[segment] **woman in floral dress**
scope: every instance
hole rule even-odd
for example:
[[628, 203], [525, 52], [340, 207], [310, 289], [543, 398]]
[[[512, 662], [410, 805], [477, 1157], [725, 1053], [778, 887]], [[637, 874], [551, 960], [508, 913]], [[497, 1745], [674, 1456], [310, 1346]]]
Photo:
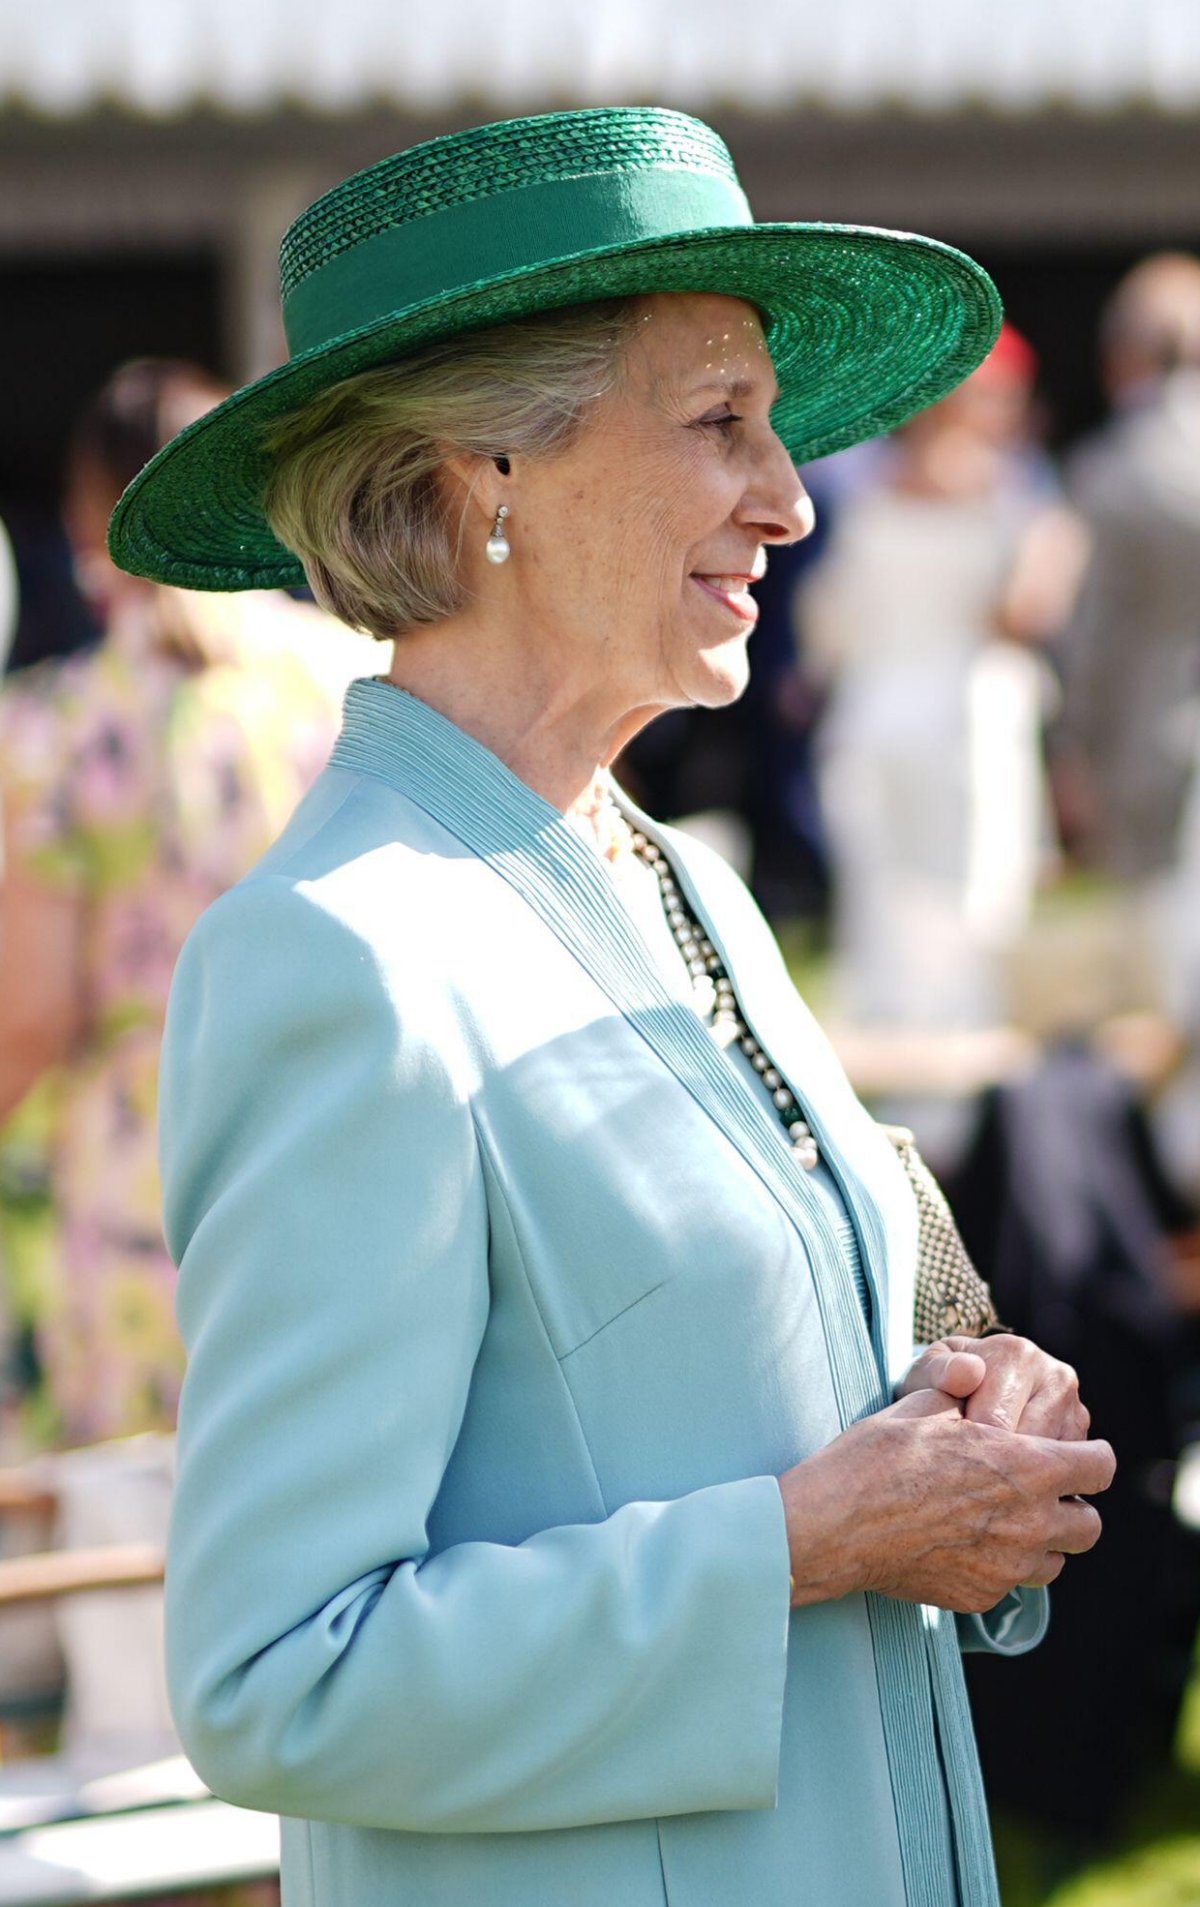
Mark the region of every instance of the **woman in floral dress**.
[[67, 516], [80, 581], [99, 613], [106, 634], [96, 649], [26, 670], [0, 694], [0, 801], [3, 805], [5, 862], [0, 895], [0, 1125], [39, 1079], [55, 1074], [50, 1165], [55, 1212], [53, 1268], [38, 1294], [32, 1333], [58, 1441], [74, 1444], [173, 1424], [182, 1362], [173, 1315], [174, 1272], [161, 1238], [155, 1130], [155, 1077], [167, 991], [179, 948], [197, 916], [262, 855], [323, 763], [336, 733], [341, 689], [365, 660], [357, 640], [282, 596], [207, 597], [155, 587], [120, 574], [106, 557], [103, 528], [121, 487], [155, 449], [223, 393], [189, 366], [143, 362], [118, 371], [80, 425], [70, 461]]

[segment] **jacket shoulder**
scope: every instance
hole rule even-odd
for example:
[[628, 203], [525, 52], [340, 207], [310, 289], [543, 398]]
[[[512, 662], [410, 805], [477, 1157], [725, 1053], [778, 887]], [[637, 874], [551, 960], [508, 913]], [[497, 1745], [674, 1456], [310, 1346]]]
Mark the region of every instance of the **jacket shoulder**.
[[202, 916], [198, 928], [202, 939], [220, 938], [236, 916], [240, 935], [254, 922], [267, 935], [285, 932], [284, 917], [303, 934], [305, 922], [325, 915], [368, 944], [398, 951], [429, 939], [431, 926], [447, 911], [440, 902], [458, 889], [461, 871], [479, 865], [478, 858], [406, 795], [373, 778], [335, 766], [327, 767], [297, 808], [285, 831], [255, 866]]

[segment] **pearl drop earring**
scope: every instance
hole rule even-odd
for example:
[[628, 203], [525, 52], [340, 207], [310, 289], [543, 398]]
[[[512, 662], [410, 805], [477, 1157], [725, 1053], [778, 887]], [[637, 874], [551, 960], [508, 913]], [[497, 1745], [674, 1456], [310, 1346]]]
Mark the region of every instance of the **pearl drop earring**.
[[505, 533], [504, 524], [510, 513], [508, 505], [502, 505], [498, 508], [493, 529], [486, 545], [486, 556], [488, 561], [496, 565], [504, 564], [511, 556], [511, 546]]

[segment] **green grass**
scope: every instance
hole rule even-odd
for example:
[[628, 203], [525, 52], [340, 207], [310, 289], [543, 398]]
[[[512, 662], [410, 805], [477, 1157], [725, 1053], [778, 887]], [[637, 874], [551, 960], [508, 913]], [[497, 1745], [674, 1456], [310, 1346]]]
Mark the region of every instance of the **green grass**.
[[1196, 1907], [1200, 1900], [1200, 1835], [1163, 1839], [1112, 1862], [1085, 1872], [1076, 1880], [1056, 1889], [1049, 1898], [1048, 1907], [1131, 1907]]

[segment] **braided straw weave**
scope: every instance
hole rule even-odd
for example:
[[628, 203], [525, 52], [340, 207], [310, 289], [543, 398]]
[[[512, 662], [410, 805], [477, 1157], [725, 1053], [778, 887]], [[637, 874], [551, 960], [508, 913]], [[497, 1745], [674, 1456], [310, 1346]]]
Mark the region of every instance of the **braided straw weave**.
[[[475, 216], [499, 194], [489, 236], [520, 224], [528, 258], [469, 280], [451, 271], [435, 295], [397, 292], [381, 315], [351, 298], [344, 323], [180, 433], [134, 481], [114, 512], [109, 545], [120, 566], [166, 583], [228, 591], [301, 582], [300, 564], [273, 538], [262, 512], [265, 428], [341, 379], [412, 353], [437, 340], [583, 301], [658, 292], [711, 292], [745, 298], [762, 312], [781, 393], [772, 421], [793, 457], [801, 463], [887, 431], [947, 393], [982, 360], [998, 333], [1001, 307], [989, 277], [970, 258], [931, 239], [852, 226], [736, 223], [741, 200], [730, 156], [715, 132], [683, 114], [656, 108], [605, 108], [522, 118], [438, 138], [381, 161], [327, 193], [299, 217], [282, 242], [281, 279], [285, 299], [323, 297], [322, 273], [359, 269], [369, 282], [381, 250], [392, 256], [389, 284], [406, 282], [394, 248], [440, 257], [439, 222]], [[557, 239], [539, 242], [544, 194], [608, 193], [615, 202], [631, 186], [680, 190], [681, 181], [731, 209], [721, 225], [673, 222], [652, 238], [587, 246], [587, 225], [560, 219]]]
[[1000, 1325], [988, 1286], [972, 1263], [943, 1192], [918, 1151], [912, 1132], [902, 1127], [885, 1125], [881, 1128], [891, 1142], [914, 1193], [918, 1214], [918, 1256], [914, 1311], [914, 1334], [917, 1344], [929, 1344], [954, 1333], [978, 1338]]
[[455, 206], [481, 200], [515, 187], [604, 171], [624, 172], [662, 165], [712, 170], [737, 183], [731, 158], [721, 139], [699, 120], [653, 109], [630, 109], [615, 113], [579, 111], [489, 125], [427, 142], [383, 160], [339, 185], [308, 208], [283, 237], [280, 254], [281, 295], [286, 299], [309, 274], [380, 231]]

